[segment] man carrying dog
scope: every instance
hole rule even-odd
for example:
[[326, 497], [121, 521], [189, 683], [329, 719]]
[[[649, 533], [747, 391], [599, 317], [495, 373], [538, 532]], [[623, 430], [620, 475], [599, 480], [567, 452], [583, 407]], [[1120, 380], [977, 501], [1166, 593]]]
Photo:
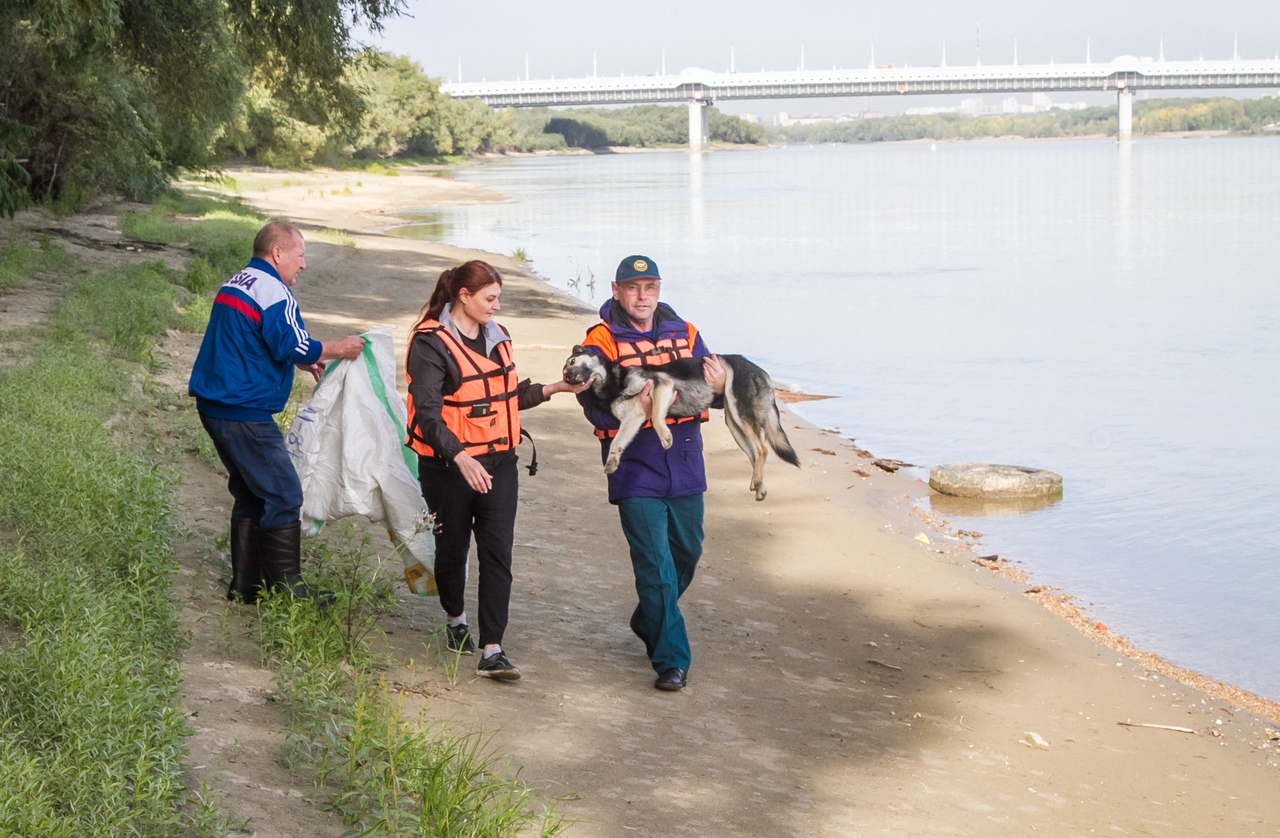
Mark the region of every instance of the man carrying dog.
[[297, 229], [280, 221], [266, 224], [254, 238], [253, 257], [245, 268], [222, 285], [214, 298], [210, 319], [189, 380], [189, 394], [195, 397], [200, 418], [228, 472], [228, 488], [233, 497], [230, 539], [232, 579], [226, 598], [252, 603], [266, 587], [306, 598], [314, 594], [300, 578], [300, 511], [303, 499], [301, 484], [272, 415], [283, 410], [291, 393], [295, 366], [319, 379], [327, 360], [358, 358], [365, 339], [353, 335], [325, 345], [308, 335], [290, 289], [305, 266], [305, 242]]
[[[657, 676], [655, 688], [672, 692], [685, 687], [692, 654], [678, 600], [691, 582], [701, 553], [703, 536], [703, 495], [707, 489], [700, 424], [707, 416], [666, 420], [673, 436], [673, 446], [664, 450], [653, 428], [647, 424], [625, 450], [617, 470], [608, 476], [609, 501], [618, 507], [623, 532], [629, 545], [639, 602], [630, 619], [630, 628], [643, 642]], [[633, 254], [620, 262], [612, 286], [612, 298], [600, 308], [601, 322], [589, 330], [581, 345], [625, 366], [659, 366], [681, 358], [711, 356], [697, 330], [659, 300], [662, 279], [657, 266], [650, 258]], [[615, 417], [583, 403], [583, 409], [601, 441], [602, 463], [619, 424]], [[724, 392], [725, 373], [720, 361], [712, 355], [703, 371], [719, 402]], [[650, 411], [648, 386], [640, 398], [646, 413]]]

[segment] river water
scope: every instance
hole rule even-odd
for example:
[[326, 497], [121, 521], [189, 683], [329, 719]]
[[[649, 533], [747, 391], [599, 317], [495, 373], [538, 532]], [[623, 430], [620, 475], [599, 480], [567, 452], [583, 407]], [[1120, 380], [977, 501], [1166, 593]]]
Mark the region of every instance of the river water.
[[877, 455], [928, 465], [971, 460], [1042, 467], [1064, 475], [1064, 498], [1035, 510], [959, 510], [940, 505], [954, 527], [983, 531], [985, 548], [1020, 562], [1039, 582], [1063, 587], [1110, 627], [1172, 662], [1280, 700], [1280, 565], [1276, 530], [1280, 496], [1280, 139], [1187, 139], [1117, 144], [1107, 141], [929, 143], [558, 157], [495, 161], [453, 173], [504, 193], [512, 202], [424, 212], [403, 233], [509, 254], [520, 247], [552, 283], [594, 303], [607, 297], [614, 267], [630, 252], [650, 256], [663, 271], [663, 298], [700, 327], [714, 351], [747, 353], [781, 382], [838, 398], [794, 406], [811, 422], [840, 431]]

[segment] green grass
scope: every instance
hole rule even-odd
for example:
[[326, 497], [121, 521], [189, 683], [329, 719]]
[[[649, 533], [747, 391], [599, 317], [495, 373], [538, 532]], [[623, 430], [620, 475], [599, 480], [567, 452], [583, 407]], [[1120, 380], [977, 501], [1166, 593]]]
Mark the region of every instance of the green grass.
[[11, 233], [7, 243], [0, 251], [0, 293], [25, 287], [25, 280], [44, 274], [64, 271], [72, 265], [73, 259], [64, 248], [53, 242], [48, 233], [40, 233], [34, 246]]
[[521, 261], [528, 261], [528, 257], [526, 249], [523, 247], [516, 247], [511, 254], [512, 258]]
[[[183, 781], [183, 737], [189, 734], [179, 707], [181, 637], [172, 600], [174, 519], [172, 457], [203, 437], [190, 408], [166, 411], [173, 403], [146, 378], [154, 342], [167, 328], [200, 328], [208, 317], [208, 298], [190, 293], [223, 275], [210, 256], [196, 259], [185, 274], [155, 262], [84, 276], [71, 285], [46, 324], [33, 332], [26, 361], [0, 369], [0, 744], [0, 835], [83, 836], [222, 836], [232, 827], [222, 820], [207, 788], [187, 789]], [[559, 836], [565, 824], [481, 738], [402, 720], [396, 696], [373, 673], [388, 666], [377, 621], [393, 603], [400, 558], [375, 554], [368, 535], [350, 525], [330, 525], [326, 540], [308, 544], [308, 566], [319, 566], [313, 582], [336, 592], [337, 603], [325, 609], [287, 595], [268, 595], [257, 610], [257, 638], [291, 717], [286, 755], [295, 767], [306, 767], [353, 835]], [[202, 205], [197, 219], [179, 223], [161, 213], [138, 213], [137, 229], [166, 230], [171, 223], [194, 248], [228, 247], [259, 222], [223, 206]], [[30, 273], [59, 266], [69, 278], [77, 267], [45, 241], [38, 248], [12, 242], [0, 264]]]
[[169, 328], [198, 332], [206, 323], [199, 315], [207, 309], [202, 305], [192, 312], [181, 308], [191, 297], [171, 282], [181, 276], [158, 261], [92, 275], [75, 284], [64, 299], [49, 326], [50, 334], [55, 340], [71, 343], [80, 335], [102, 341], [112, 355], [139, 363], [148, 362], [154, 339]]
[[396, 169], [397, 164], [386, 161], [374, 160], [351, 160], [342, 164], [340, 169], [344, 171], [358, 171], [366, 174], [396, 177], [400, 174]]
[[249, 216], [223, 209], [219, 209], [205, 213], [185, 226], [185, 240], [191, 243], [197, 254], [207, 259], [214, 270], [225, 278], [240, 270], [247, 262], [252, 252], [253, 239], [264, 223], [260, 216]]
[[339, 668], [287, 669], [278, 677], [279, 695], [293, 719], [288, 735], [287, 758], [292, 767], [307, 767], [315, 773], [317, 786], [328, 791], [327, 808], [339, 815], [353, 835], [408, 836], [428, 835], [455, 838], [500, 838], [530, 835], [561, 836], [567, 823], [552, 808], [538, 805], [531, 789], [519, 780], [519, 773], [494, 754], [484, 737], [456, 732], [420, 717], [415, 725], [401, 721], [400, 706], [384, 682], [361, 672], [348, 677]]
[[12, 537], [0, 554], [0, 628], [14, 639], [0, 648], [0, 835], [87, 836], [210, 834], [218, 819], [206, 800], [190, 795], [183, 782], [183, 737], [189, 733], [178, 704], [180, 634], [170, 598], [173, 568], [170, 549], [172, 498], [167, 477], [154, 463], [117, 443], [108, 427], [138, 397], [131, 381], [137, 366], [118, 359], [138, 359], [166, 316], [181, 316], [166, 293], [163, 268], [144, 267], [80, 280], [57, 309], [47, 334], [36, 341], [30, 362], [0, 371], [0, 525]]
[[397, 168], [425, 165], [460, 165], [469, 162], [469, 158], [464, 155], [438, 155], [421, 157], [399, 157], [388, 159], [354, 159], [343, 162], [338, 168], [343, 171], [358, 171], [370, 174], [378, 174], [388, 176], [398, 176]]
[[376, 556], [369, 536], [348, 523], [328, 527], [337, 538], [309, 547], [308, 566], [318, 566], [312, 584], [335, 592], [336, 602], [325, 610], [290, 596], [270, 595], [259, 605], [258, 639], [267, 663], [277, 670], [277, 688], [291, 719], [287, 735], [286, 759], [292, 767], [310, 769], [327, 798], [327, 806], [357, 835], [400, 836], [437, 835], [458, 838], [498, 838], [528, 835], [558, 836], [566, 825], [552, 807], [539, 806], [532, 789], [519, 780], [519, 774], [494, 753], [482, 737], [457, 733], [419, 718], [416, 724], [404, 723], [396, 695], [374, 673], [390, 664], [372, 645], [381, 635], [376, 618], [393, 604], [396, 579], [387, 569], [399, 565], [397, 556]]
[[372, 549], [370, 535], [350, 522], [333, 524], [325, 529], [326, 539], [307, 541], [307, 567], [319, 567], [311, 579], [318, 588], [334, 591], [335, 602], [327, 608], [319, 609], [309, 600], [300, 600], [290, 596], [269, 596], [259, 605], [257, 630], [265, 662], [278, 669], [347, 666], [363, 670], [383, 668], [391, 664], [386, 656], [373, 652], [369, 641], [382, 636], [376, 618], [394, 606], [394, 578], [386, 570], [390, 559], [379, 558]]
[[309, 230], [305, 233], [305, 237], [309, 240], [315, 240], [324, 241], [346, 247], [353, 250], [358, 249], [358, 244], [355, 238], [341, 230], [321, 229], [316, 230]]
[[246, 205], [239, 199], [193, 187], [191, 190], [171, 190], [158, 196], [152, 202], [153, 209], [165, 213], [190, 217], [198, 217], [219, 211], [254, 219], [262, 217], [257, 211]]
[[253, 239], [263, 223], [263, 217], [237, 200], [202, 194], [187, 194], [176, 190], [159, 196], [149, 211], [130, 213], [121, 221], [122, 233], [128, 238], [149, 242], [189, 244], [198, 257], [193, 261], [183, 285], [195, 293], [206, 293], [218, 287], [224, 279], [242, 268], [252, 252]]
[[121, 221], [121, 232], [126, 238], [139, 241], [158, 243], [171, 243], [179, 241], [182, 237], [182, 227], [163, 213], [154, 211], [128, 213]]

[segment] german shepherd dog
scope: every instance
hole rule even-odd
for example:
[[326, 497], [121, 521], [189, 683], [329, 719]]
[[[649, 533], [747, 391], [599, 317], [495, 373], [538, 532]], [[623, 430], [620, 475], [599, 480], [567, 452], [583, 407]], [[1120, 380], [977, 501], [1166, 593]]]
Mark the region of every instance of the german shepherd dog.
[[[599, 409], [613, 414], [621, 424], [610, 446], [605, 465], [606, 474], [617, 470], [623, 451], [648, 420], [665, 448], [670, 448], [673, 438], [664, 418], [698, 416], [711, 405], [713, 394], [703, 375], [704, 358], [678, 359], [664, 366], [623, 367], [577, 345], [563, 367], [563, 380], [576, 385], [590, 380], [591, 385], [583, 394]], [[765, 371], [741, 355], [719, 355], [726, 372], [724, 414], [730, 433], [752, 463], [751, 490], [761, 502], [767, 495], [763, 472], [768, 444], [782, 460], [798, 467], [800, 462], [781, 425], [771, 380]], [[653, 383], [651, 415], [644, 415], [639, 396], [648, 381]]]

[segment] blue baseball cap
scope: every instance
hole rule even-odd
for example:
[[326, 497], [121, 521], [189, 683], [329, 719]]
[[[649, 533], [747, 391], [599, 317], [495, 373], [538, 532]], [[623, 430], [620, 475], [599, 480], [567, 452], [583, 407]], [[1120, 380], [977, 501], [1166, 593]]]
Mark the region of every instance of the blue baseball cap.
[[618, 266], [615, 277], [615, 282], [620, 282], [642, 278], [651, 278], [661, 280], [658, 267], [650, 258], [640, 255], [632, 255], [623, 259]]

